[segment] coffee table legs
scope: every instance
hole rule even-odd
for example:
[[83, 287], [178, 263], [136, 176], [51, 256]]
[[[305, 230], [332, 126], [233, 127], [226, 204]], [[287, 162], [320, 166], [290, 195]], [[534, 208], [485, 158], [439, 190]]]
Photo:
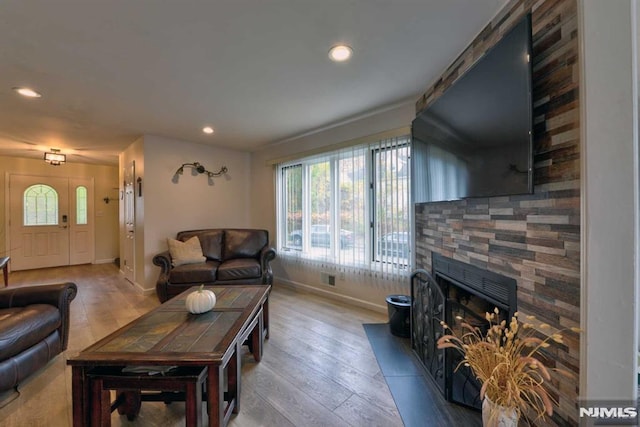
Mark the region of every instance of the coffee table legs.
[[[240, 343], [236, 343], [233, 347], [233, 350], [226, 362], [219, 365], [212, 365], [208, 366], [207, 388], [207, 403], [209, 419], [209, 427], [215, 427], [226, 426], [230, 418], [232, 413], [236, 413], [239, 404], [240, 384]], [[225, 366], [227, 369], [227, 388], [226, 405], [225, 402], [225, 387], [224, 374]]]
[[267, 339], [269, 338], [270, 327], [269, 326], [269, 299], [268, 296], [266, 300], [264, 303], [262, 308], [263, 312], [263, 317], [264, 321], [263, 325], [264, 333], [264, 338]]
[[91, 393], [89, 388], [88, 379], [85, 375], [85, 368], [81, 366], [72, 366], [72, 390], [73, 424], [74, 427], [81, 427], [90, 425], [88, 405], [90, 404], [90, 397]]
[[198, 383], [189, 383], [186, 388], [186, 394], [187, 396], [185, 404], [186, 405], [185, 410], [186, 426], [201, 426], [202, 414], [202, 384]]
[[241, 363], [240, 359], [242, 343], [237, 342], [236, 345], [235, 355], [233, 355], [229, 362], [227, 370], [227, 376], [228, 380], [227, 383], [228, 397], [229, 401], [235, 400], [232, 410], [233, 413], [238, 414], [240, 407], [240, 398], [241, 370]]
[[250, 349], [255, 361], [260, 362], [262, 355], [263, 351], [264, 333], [264, 314], [262, 310], [258, 313], [257, 322], [251, 333], [249, 338], [251, 343]]
[[107, 427], [111, 425], [110, 395], [108, 390], [103, 390], [103, 384], [101, 379], [90, 381], [91, 393], [91, 425], [96, 426]]
[[213, 365], [208, 367], [207, 388], [207, 403], [209, 419], [209, 426], [213, 427], [222, 425], [224, 410], [224, 386], [223, 382], [224, 376], [223, 367]]

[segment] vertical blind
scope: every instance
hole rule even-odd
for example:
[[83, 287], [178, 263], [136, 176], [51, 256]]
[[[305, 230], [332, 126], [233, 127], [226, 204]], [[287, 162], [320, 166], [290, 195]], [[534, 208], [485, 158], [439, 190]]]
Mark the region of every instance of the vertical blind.
[[285, 258], [316, 267], [358, 274], [374, 274], [386, 277], [405, 276], [408, 271], [411, 258], [410, 249], [411, 224], [410, 213], [410, 137], [406, 136], [387, 138], [371, 143], [356, 145], [281, 163], [277, 167], [278, 203], [278, 239], [279, 253]]

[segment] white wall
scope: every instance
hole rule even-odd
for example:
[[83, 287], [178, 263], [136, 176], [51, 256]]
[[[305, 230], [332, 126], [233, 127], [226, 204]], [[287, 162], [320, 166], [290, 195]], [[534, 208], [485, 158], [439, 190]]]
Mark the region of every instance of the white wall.
[[[268, 160], [283, 157], [297, 153], [302, 153], [322, 147], [410, 125], [415, 115], [415, 105], [413, 100], [335, 127], [282, 142], [272, 144], [251, 154], [251, 223], [253, 227], [268, 229], [274, 245], [276, 236], [275, 179], [273, 166], [267, 164]], [[320, 283], [320, 270], [307, 265], [294, 265], [282, 262], [282, 258], [276, 258], [274, 265], [275, 283], [287, 284], [305, 288], [310, 291], [350, 299], [353, 303], [363, 305], [381, 311], [386, 310], [385, 296], [395, 293], [407, 294], [410, 290], [408, 281], [402, 286], [393, 285], [382, 280], [367, 276], [346, 276], [344, 280], [337, 280], [334, 288]]]
[[40, 175], [72, 177], [94, 178], [95, 236], [95, 261], [100, 262], [109, 262], [119, 256], [118, 243], [118, 202], [114, 201], [106, 205], [102, 199], [105, 197], [118, 198], [118, 191], [113, 189], [118, 187], [118, 168], [114, 166], [71, 163], [59, 166], [51, 166], [42, 160], [27, 158], [0, 156], [0, 198], [2, 205], [0, 212], [0, 254], [5, 253], [6, 226], [5, 213], [5, 172], [20, 174]]
[[637, 91], [635, 86], [637, 71], [633, 53], [636, 34], [632, 24], [636, 16], [634, 8], [635, 0], [602, 1], [598, 0], [580, 0], [580, 34], [582, 38], [583, 83], [581, 93], [582, 121], [582, 241], [582, 283], [581, 298], [583, 339], [581, 345], [581, 397], [589, 399], [636, 399], [636, 369], [637, 333], [633, 329], [637, 325], [638, 299], [637, 267], [638, 249], [637, 235], [638, 189]]
[[[144, 135], [144, 168], [140, 174], [143, 178], [144, 230], [143, 234], [144, 246], [143, 264], [144, 280], [139, 282], [146, 290], [154, 289], [160, 268], [152, 264], [152, 256], [167, 249], [166, 238], [174, 238], [178, 231], [204, 228], [229, 227], [250, 228], [250, 180], [251, 174], [249, 153], [212, 147], [206, 145], [148, 135]], [[209, 179], [205, 174], [192, 176], [191, 169], [186, 167], [176, 183], [173, 175], [181, 164], [199, 162], [212, 172], [218, 171], [223, 164], [229, 169], [228, 173], [223, 176]], [[136, 267], [140, 268], [140, 263], [136, 262]], [[138, 161], [135, 168], [138, 172]]]

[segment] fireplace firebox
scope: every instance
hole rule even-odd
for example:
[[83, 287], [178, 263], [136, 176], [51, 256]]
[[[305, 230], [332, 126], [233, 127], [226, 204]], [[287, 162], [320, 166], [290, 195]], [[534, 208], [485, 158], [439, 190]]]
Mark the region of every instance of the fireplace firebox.
[[510, 319], [516, 311], [516, 280], [511, 278], [434, 253], [432, 257], [432, 274], [422, 269], [415, 270], [411, 276], [412, 290], [411, 333], [412, 348], [428, 374], [434, 381], [447, 400], [474, 408], [481, 409], [481, 402], [479, 397], [480, 385], [468, 367], [459, 364], [463, 357], [453, 349], [441, 350], [437, 349], [437, 340], [444, 334], [440, 323], [443, 319], [456, 333], [460, 332], [460, 318], [464, 318], [466, 322], [485, 331], [488, 325], [485, 316], [485, 312], [493, 312], [494, 308], [499, 308], [498, 321]]

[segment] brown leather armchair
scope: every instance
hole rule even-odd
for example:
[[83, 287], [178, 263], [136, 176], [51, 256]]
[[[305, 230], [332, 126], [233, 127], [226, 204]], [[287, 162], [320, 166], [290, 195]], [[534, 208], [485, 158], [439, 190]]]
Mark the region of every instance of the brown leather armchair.
[[69, 331], [70, 304], [77, 294], [77, 286], [73, 283], [62, 283], [58, 284], [0, 289], [0, 405], [7, 403], [13, 389], [17, 398], [18, 384], [31, 374], [47, 364], [52, 359], [67, 348]]

